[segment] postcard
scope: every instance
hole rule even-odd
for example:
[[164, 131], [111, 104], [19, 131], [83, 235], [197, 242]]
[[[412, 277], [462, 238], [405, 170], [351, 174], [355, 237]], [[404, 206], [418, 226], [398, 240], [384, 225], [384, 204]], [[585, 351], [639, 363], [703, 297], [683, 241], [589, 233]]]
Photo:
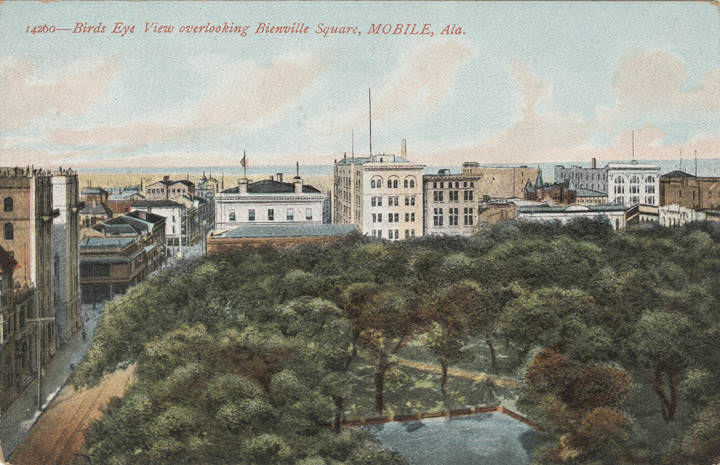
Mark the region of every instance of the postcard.
[[318, 1], [5, 1], [0, 4], [0, 463], [16, 465], [195, 464], [340, 465], [719, 464], [720, 449], [720, 3], [713, 1], [563, 1], [552, 2]]

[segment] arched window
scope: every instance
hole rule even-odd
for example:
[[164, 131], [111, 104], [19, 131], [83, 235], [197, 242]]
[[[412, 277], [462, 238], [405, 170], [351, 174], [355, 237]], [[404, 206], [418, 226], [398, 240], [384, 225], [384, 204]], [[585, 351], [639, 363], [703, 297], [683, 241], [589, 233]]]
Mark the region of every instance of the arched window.
[[14, 231], [13, 224], [11, 223], [6, 223], [4, 226], [4, 236], [5, 240], [13, 240], [14, 238]]
[[645, 180], [646, 183], [655, 183], [655, 178], [652, 176], [648, 176]]
[[411, 178], [410, 181], [410, 188], [414, 188], [415, 186], [415, 182], [414, 178]]
[[370, 186], [371, 188], [375, 188], [376, 186], [375, 180], [373, 179], [372, 178]]
[[633, 184], [639, 184], [640, 182], [640, 180], [638, 176], [632, 176], [630, 179], [630, 183]]
[[7, 212], [12, 212], [13, 210], [13, 199], [10, 197], [6, 197], [4, 200], [4, 211]]
[[236, 216], [235, 212], [230, 212], [229, 217], [229, 221], [236, 221]]
[[404, 179], [404, 187], [408, 187], [413, 188], [415, 187], [415, 178], [411, 176], [409, 176]]
[[395, 179], [393, 181], [393, 188], [398, 188], [398, 181], [399, 180]]
[[390, 179], [388, 179], [387, 183], [387, 187], [390, 188], [392, 188], [392, 180]]

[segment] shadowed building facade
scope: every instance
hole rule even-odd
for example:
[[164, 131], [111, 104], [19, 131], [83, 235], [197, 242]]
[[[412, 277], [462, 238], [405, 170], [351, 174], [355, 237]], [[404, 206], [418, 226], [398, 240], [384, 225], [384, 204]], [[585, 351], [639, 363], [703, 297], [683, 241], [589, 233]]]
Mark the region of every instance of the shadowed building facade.
[[720, 178], [716, 177], [697, 177], [682, 171], [677, 170], [660, 176], [660, 205], [678, 205], [688, 209], [699, 210], [703, 210], [707, 209], [714, 210], [720, 208]]
[[[52, 318], [56, 315], [53, 303], [53, 251], [52, 230], [54, 214], [52, 174], [44, 169], [16, 168], [0, 168], [0, 197], [2, 204], [0, 211], [0, 247], [13, 254], [13, 258], [17, 263], [14, 273], [14, 280], [21, 286], [36, 287], [38, 314], [40, 318]], [[56, 337], [55, 324], [51, 321], [45, 321], [39, 324], [39, 331], [44, 364], [56, 352]], [[33, 348], [36, 345], [33, 335]]]

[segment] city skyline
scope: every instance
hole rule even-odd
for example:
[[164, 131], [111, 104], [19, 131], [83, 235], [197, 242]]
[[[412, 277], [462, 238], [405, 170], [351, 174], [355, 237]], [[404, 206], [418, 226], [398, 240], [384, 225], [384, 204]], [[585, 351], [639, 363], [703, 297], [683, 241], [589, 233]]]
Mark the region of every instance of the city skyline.
[[[251, 163], [257, 165], [328, 164], [350, 150], [353, 132], [355, 153], [368, 153], [367, 91], [373, 89], [373, 150], [399, 153], [400, 139], [407, 138], [409, 158], [430, 165], [458, 165], [467, 159], [484, 163], [542, 163], [600, 159], [630, 159], [633, 130], [636, 158], [658, 160], [683, 158], [720, 158], [720, 49], [716, 6], [705, 3], [480, 3], [446, 5], [431, 3], [308, 4], [208, 3], [199, 8], [174, 3], [98, 4], [46, 4], [6, 2], [0, 6], [0, 94], [4, 96], [0, 105], [0, 156], [5, 164], [90, 168], [235, 166], [244, 148], [251, 154]], [[176, 26], [232, 23], [248, 25], [247, 36], [142, 32], [153, 23]], [[431, 24], [435, 37], [368, 34], [370, 25], [380, 23]], [[92, 27], [104, 23], [108, 33], [28, 34], [25, 25], [42, 23], [72, 28], [79, 22]], [[308, 24], [310, 34], [253, 34], [260, 22], [275, 25]], [[357, 25], [362, 34], [324, 37], [313, 32], [319, 25]], [[109, 33], [118, 20], [137, 29], [124, 37]], [[439, 37], [445, 25], [460, 25], [465, 34]]]

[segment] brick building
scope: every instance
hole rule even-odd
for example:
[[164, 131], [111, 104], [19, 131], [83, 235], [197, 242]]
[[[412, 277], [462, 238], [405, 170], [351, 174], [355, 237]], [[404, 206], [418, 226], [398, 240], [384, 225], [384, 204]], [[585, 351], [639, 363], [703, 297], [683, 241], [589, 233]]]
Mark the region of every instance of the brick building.
[[283, 225], [243, 225], [217, 234], [213, 233], [208, 237], [208, 254], [221, 253], [233, 250], [265, 246], [286, 247], [309, 243], [326, 244], [355, 232], [358, 228], [354, 225], [320, 224], [287, 224]]
[[720, 177], [700, 177], [692, 175], [682, 171], [677, 170], [660, 176], [660, 205], [679, 205], [686, 208], [696, 210], [704, 210], [708, 209], [712, 210], [720, 208]]

